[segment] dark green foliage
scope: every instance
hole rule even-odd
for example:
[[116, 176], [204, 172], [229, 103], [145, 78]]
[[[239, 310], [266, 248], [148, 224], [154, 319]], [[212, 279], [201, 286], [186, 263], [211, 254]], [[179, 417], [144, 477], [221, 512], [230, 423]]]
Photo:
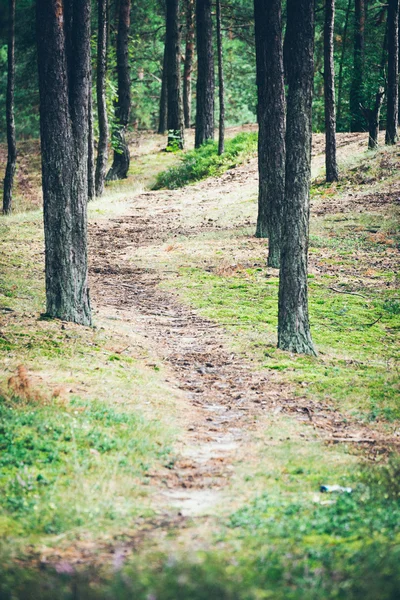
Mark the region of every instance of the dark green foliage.
[[257, 133], [242, 133], [232, 139], [227, 141], [225, 145], [225, 151], [223, 155], [218, 155], [218, 145], [214, 142], [205, 143], [201, 148], [185, 153], [182, 157], [182, 163], [176, 167], [172, 167], [158, 176], [154, 189], [168, 188], [169, 189], [175, 189], [208, 177], [220, 175], [228, 169], [237, 165], [254, 155], [257, 149]]
[[[133, 3], [131, 17], [130, 56], [132, 91], [131, 127], [142, 129], [156, 129], [161, 85], [165, 27], [164, 5], [156, 0], [149, 3]], [[256, 121], [256, 101], [255, 56], [252, 0], [236, 0], [223, 8], [223, 47], [225, 67], [226, 111], [227, 126]], [[38, 137], [38, 99], [33, 0], [21, 0], [16, 6], [16, 124], [18, 136]], [[384, 80], [386, 61], [384, 42], [386, 26], [386, 6], [374, 0], [368, 4], [365, 32], [366, 37], [364, 95], [364, 103], [368, 106]], [[313, 117], [314, 131], [322, 131], [324, 127], [323, 70], [323, 10], [316, 10], [315, 87]], [[344, 54], [341, 111], [338, 127], [339, 132], [348, 130], [350, 122], [349, 104], [350, 86], [353, 67], [354, 2], [350, 12]], [[336, 91], [339, 85], [339, 68], [344, 39], [344, 29], [348, 0], [337, 0], [334, 43], [335, 49]], [[5, 107], [6, 75], [6, 2], [1, 2], [0, 10], [0, 107]], [[116, 86], [116, 77], [113, 68], [113, 54], [115, 26], [112, 21], [109, 61], [110, 97]], [[0, 110], [0, 137], [5, 135], [5, 110]], [[96, 23], [93, 17], [93, 48], [95, 48]], [[185, 27], [185, 18], [182, 13], [183, 32]], [[193, 94], [193, 110], [195, 107], [195, 94]], [[111, 9], [111, 21], [115, 17]], [[182, 54], [185, 46], [182, 41]]]

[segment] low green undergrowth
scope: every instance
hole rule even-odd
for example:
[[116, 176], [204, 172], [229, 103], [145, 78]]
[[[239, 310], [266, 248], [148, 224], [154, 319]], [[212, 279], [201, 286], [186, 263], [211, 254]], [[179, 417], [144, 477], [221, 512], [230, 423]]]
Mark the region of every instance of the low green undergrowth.
[[162, 188], [173, 189], [179, 188], [191, 183], [213, 176], [217, 176], [229, 169], [234, 167], [255, 155], [257, 148], [257, 141], [258, 137], [256, 133], [242, 133], [226, 141], [224, 155], [218, 156], [218, 145], [214, 142], [210, 142], [195, 150], [186, 153], [182, 155], [182, 161], [180, 165], [172, 167], [158, 175], [154, 189], [160, 189]]
[[161, 442], [160, 426], [138, 414], [117, 409], [95, 401], [89, 401], [74, 397], [66, 404], [56, 399], [43, 406], [39, 400], [26, 403], [18, 398], [7, 399], [0, 397], [0, 529], [2, 537], [21, 535], [70, 533], [74, 528], [85, 527], [85, 529], [111, 527], [116, 523], [120, 525], [144, 510], [140, 497], [140, 486], [154, 461], [166, 459], [168, 451]]
[[399, 461], [394, 459], [388, 466], [362, 468], [352, 476], [358, 478], [353, 492], [336, 495], [318, 494], [312, 499], [304, 494], [291, 497], [272, 490], [260, 494], [228, 517], [219, 531], [215, 532], [213, 550], [171, 555], [160, 552], [132, 558], [115, 571], [92, 569], [79, 570], [64, 562], [56, 567], [58, 573], [50, 568], [39, 576], [32, 571], [7, 570], [5, 562], [0, 579], [0, 597], [4, 600], [18, 599], [49, 600], [54, 593], [61, 600], [79, 597], [85, 600], [127, 600], [133, 598], [137, 600], [208, 600], [212, 598], [220, 600], [319, 600], [323, 598], [335, 600], [396, 600], [400, 595], [400, 581], [398, 563], [400, 555]]

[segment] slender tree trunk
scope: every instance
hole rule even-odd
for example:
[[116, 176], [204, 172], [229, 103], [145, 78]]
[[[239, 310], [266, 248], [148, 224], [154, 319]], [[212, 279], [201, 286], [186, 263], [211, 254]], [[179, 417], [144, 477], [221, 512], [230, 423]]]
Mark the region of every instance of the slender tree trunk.
[[283, 66], [282, 29], [282, 0], [255, 0], [254, 4], [255, 12], [255, 22], [259, 128], [258, 151], [259, 183], [258, 215], [257, 222], [256, 237], [269, 237], [269, 246], [268, 265], [278, 269], [280, 263], [281, 241], [282, 210], [285, 191], [285, 100]]
[[108, 37], [107, 33], [108, 29], [108, 0], [98, 0], [98, 32], [97, 55], [97, 76], [96, 87], [98, 112], [99, 134], [98, 149], [96, 165], [95, 182], [95, 192], [97, 197], [101, 197], [104, 192], [104, 187], [106, 175], [108, 155], [108, 142], [109, 134], [106, 95], [107, 75], [107, 43]]
[[287, 0], [287, 29], [286, 36], [288, 92], [287, 101], [286, 145], [286, 188], [285, 192], [279, 296], [278, 335], [278, 348], [296, 353], [315, 354], [309, 326], [307, 272], [309, 225], [309, 191], [311, 172], [312, 104], [314, 68], [313, 60], [314, 40], [314, 0]]
[[398, 122], [399, 75], [399, 0], [389, 0], [388, 11], [388, 74], [387, 97], [387, 121], [385, 143], [390, 145], [395, 144], [398, 140], [397, 126]]
[[126, 131], [128, 126], [131, 106], [130, 77], [130, 72], [128, 58], [128, 50], [131, 0], [119, 0], [119, 16], [117, 40], [117, 66], [118, 88], [118, 97], [115, 114], [117, 123], [117, 129], [114, 135], [114, 143], [116, 147], [114, 151], [113, 162], [112, 166], [107, 175], [107, 180], [115, 180], [127, 178], [130, 161], [129, 149], [126, 139]]
[[183, 113], [181, 91], [181, 84], [180, 67], [181, 61], [180, 42], [179, 19], [179, 0], [167, 0], [166, 5], [167, 9], [166, 14], [166, 41], [167, 59], [168, 105], [167, 109], [168, 139], [168, 148], [176, 148], [184, 148], [184, 132]]
[[355, 8], [354, 55], [353, 70], [350, 93], [351, 132], [364, 131], [365, 125], [360, 106], [363, 102], [364, 96], [363, 85], [364, 87], [364, 51], [365, 43], [364, 39], [365, 35], [365, 0], [355, 0]]
[[368, 126], [369, 135], [368, 144], [368, 149], [376, 149], [378, 146], [378, 141], [380, 118], [380, 113], [384, 98], [385, 94], [383, 86], [381, 87], [375, 96], [375, 100], [373, 108], [367, 108], [361, 105], [361, 109], [364, 116], [367, 122]]
[[214, 68], [213, 45], [212, 22], [212, 4], [211, 0], [197, 0], [196, 5], [197, 54], [198, 58], [198, 69], [196, 93], [196, 118], [195, 147], [198, 148], [207, 141], [214, 139]]
[[7, 135], [8, 155], [6, 171], [4, 181], [3, 210], [3, 214], [10, 214], [12, 210], [12, 194], [16, 165], [17, 152], [14, 113], [14, 99], [15, 77], [15, 0], [9, 0], [9, 16], [8, 39], [8, 72], [7, 85], [6, 108]]
[[325, 5], [324, 45], [324, 88], [325, 110], [326, 157], [326, 182], [338, 181], [338, 170], [336, 152], [336, 121], [335, 98], [334, 52], [334, 30], [335, 8], [335, 0], [326, 0]]
[[89, 89], [89, 104], [88, 127], [88, 200], [90, 201], [95, 198], [95, 163], [94, 140], [94, 130], [93, 113], [92, 90], [92, 76], [90, 76]]
[[47, 315], [53, 317], [86, 325], [92, 324], [87, 279], [87, 212], [88, 190], [88, 128], [90, 61], [90, 0], [37, 0], [36, 9], [40, 101], [40, 116], [44, 210], [46, 292]]
[[183, 97], [184, 123], [186, 128], [191, 128], [191, 123], [192, 79], [195, 38], [194, 9], [195, 0], [186, 0], [186, 42], [184, 68], [183, 85]]
[[342, 38], [342, 46], [340, 62], [338, 80], [338, 101], [337, 120], [340, 125], [342, 111], [343, 91], [343, 77], [344, 61], [346, 49], [347, 37], [349, 18], [351, 8], [353, 0], [348, 0], [348, 5], [347, 7], [345, 21]]
[[160, 98], [159, 117], [159, 121], [158, 134], [164, 134], [167, 129], [167, 123], [168, 101], [168, 83], [167, 60], [167, 46], [165, 41], [164, 50], [163, 64], [162, 75], [162, 81]]
[[225, 131], [225, 113], [224, 90], [223, 54], [222, 47], [221, 18], [221, 0], [216, 0], [216, 10], [217, 32], [217, 41], [218, 63], [219, 96], [219, 129], [218, 152], [219, 156], [223, 154], [225, 149], [224, 145]]

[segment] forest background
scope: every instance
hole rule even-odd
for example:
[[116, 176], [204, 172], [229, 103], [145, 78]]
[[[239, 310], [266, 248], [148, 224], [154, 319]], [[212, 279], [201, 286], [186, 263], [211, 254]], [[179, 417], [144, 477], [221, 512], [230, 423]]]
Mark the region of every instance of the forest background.
[[[165, 35], [165, 3], [158, 0], [132, 3], [129, 49], [129, 62], [131, 71], [132, 108], [130, 116], [130, 127], [140, 130], [157, 129], [158, 125]], [[226, 126], [256, 122], [257, 99], [254, 30], [254, 9], [252, 0], [235, 0], [222, 6], [223, 53], [225, 73]], [[18, 139], [39, 137], [39, 98], [36, 59], [35, 10], [33, 0], [22, 0], [16, 3], [16, 65], [15, 120]], [[354, 1], [337, 0], [334, 39], [334, 52], [336, 76], [337, 116], [337, 132], [350, 131], [350, 92], [353, 77], [361, 75], [353, 69], [354, 53]], [[387, 47], [387, 7], [378, 1], [370, 0], [365, 3], [366, 13], [363, 82], [363, 104], [370, 106], [380, 86], [385, 85]], [[316, 5], [315, 67], [313, 114], [313, 132], [324, 131], [323, 49], [324, 2], [318, 0]], [[117, 92], [115, 43], [117, 15], [117, 2], [110, 2], [109, 17], [110, 36], [108, 52], [108, 85], [107, 90], [109, 118], [112, 127], [114, 111], [113, 107]], [[0, 106], [5, 104], [7, 78], [7, 1], [0, 2]], [[97, 10], [93, 2], [92, 19], [92, 37], [93, 79], [94, 85], [96, 80]], [[186, 26], [185, 6], [182, 7], [181, 23], [182, 64], [185, 52]], [[6, 131], [5, 111], [0, 111], [0, 139], [4, 140]], [[193, 86], [192, 103], [192, 120], [194, 124], [195, 98], [195, 86]], [[196, 59], [191, 80], [196, 81]], [[385, 120], [385, 106], [381, 115]]]

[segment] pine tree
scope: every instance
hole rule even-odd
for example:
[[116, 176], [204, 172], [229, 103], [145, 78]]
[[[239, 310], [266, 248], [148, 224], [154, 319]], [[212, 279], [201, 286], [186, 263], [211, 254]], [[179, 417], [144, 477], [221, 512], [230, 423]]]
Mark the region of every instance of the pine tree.
[[108, 0], [98, 0], [98, 28], [97, 51], [97, 75], [96, 88], [98, 113], [99, 135], [95, 177], [95, 192], [97, 197], [101, 197], [104, 192], [104, 186], [106, 175], [108, 155], [108, 140], [109, 134], [106, 95], [107, 75], [107, 42], [108, 20]]
[[285, 189], [285, 101], [283, 71], [282, 27], [282, 0], [255, 0], [255, 21], [259, 131], [258, 150], [259, 184], [258, 212], [256, 237], [269, 237], [269, 243], [268, 266], [279, 268], [280, 262], [282, 211]]
[[90, 55], [90, 0], [70, 0], [64, 4], [56, 0], [37, 0], [36, 11], [40, 103], [40, 112], [45, 243], [46, 305], [48, 316], [87, 325], [92, 324], [87, 279], [87, 212], [88, 190], [88, 134]]
[[338, 181], [338, 170], [336, 154], [336, 117], [335, 94], [334, 54], [334, 42], [335, 0], [326, 0], [325, 5], [324, 46], [324, 91], [325, 109], [326, 159], [326, 182]]
[[387, 96], [387, 121], [385, 142], [390, 145], [395, 144], [398, 140], [398, 135], [397, 131], [398, 119], [399, 85], [399, 0], [389, 0], [388, 11], [388, 73]]
[[190, 128], [191, 124], [191, 113], [192, 91], [192, 82], [193, 62], [195, 42], [195, 31], [194, 14], [195, 0], [186, 0], [186, 33], [185, 56], [184, 64], [183, 87], [183, 99], [184, 123], [186, 128]]
[[7, 138], [8, 154], [6, 170], [4, 182], [3, 209], [3, 214], [9, 214], [12, 210], [12, 194], [16, 165], [17, 154], [14, 109], [15, 68], [15, 0], [9, 0], [8, 51], [8, 66], [6, 108]]
[[115, 147], [112, 166], [107, 175], [107, 180], [115, 180], [127, 178], [130, 162], [130, 157], [128, 145], [126, 139], [126, 131], [128, 126], [131, 107], [131, 93], [130, 70], [128, 58], [128, 49], [129, 37], [131, 0], [119, 0], [119, 13], [117, 43], [117, 63], [118, 97], [115, 113], [117, 123], [117, 127], [114, 133], [114, 143]]
[[184, 146], [184, 131], [180, 67], [181, 62], [180, 41], [179, 18], [179, 0], [167, 0], [166, 7], [166, 25], [167, 79], [167, 114], [168, 136], [168, 145], [171, 149], [176, 147], [182, 149]]
[[197, 148], [209, 140], [214, 139], [214, 67], [213, 44], [212, 21], [212, 4], [211, 0], [197, 0], [196, 5], [197, 54], [198, 60], [198, 68], [196, 92], [196, 118], [195, 147]]
[[287, 0], [287, 26], [285, 44], [288, 89], [287, 102], [286, 143], [286, 179], [283, 218], [283, 227], [279, 295], [278, 326], [278, 348], [296, 353], [315, 354], [309, 326], [308, 309], [308, 290], [307, 275], [309, 224], [309, 192], [311, 172], [312, 104], [314, 65], [314, 0]]

